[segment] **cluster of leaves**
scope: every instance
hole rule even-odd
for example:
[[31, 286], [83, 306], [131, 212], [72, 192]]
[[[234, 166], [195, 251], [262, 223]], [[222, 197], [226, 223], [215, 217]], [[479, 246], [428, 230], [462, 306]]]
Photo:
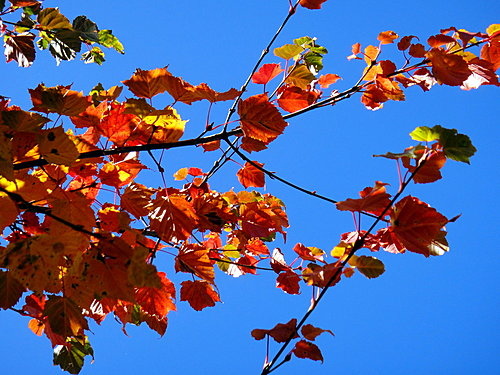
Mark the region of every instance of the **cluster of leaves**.
[[[86, 63], [95, 63], [101, 65], [105, 60], [105, 54], [99, 46], [114, 49], [120, 53], [124, 53], [123, 46], [110, 30], [100, 30], [96, 24], [85, 16], [78, 16], [71, 22], [56, 8], [43, 8], [41, 1], [9, 0], [10, 6], [6, 7], [5, 1], [1, 0], [0, 5], [0, 35], [4, 35], [4, 43], [5, 55], [7, 62], [16, 61], [20, 67], [30, 67], [36, 58], [35, 39], [39, 49], [44, 50], [48, 49], [58, 64], [62, 60], [73, 60], [81, 50], [83, 45], [88, 49], [81, 54], [81, 59]], [[16, 13], [20, 10], [20, 19], [16, 22], [8, 21], [3, 18], [10, 14]]]
[[[468, 137], [452, 129], [419, 127], [410, 136], [420, 143], [401, 152], [378, 155], [397, 161], [406, 171], [394, 196], [385, 191], [387, 184], [378, 181], [360, 192], [360, 198], [336, 202], [337, 210], [354, 212], [356, 230], [341, 235], [340, 242], [331, 250], [332, 262], [324, 250], [299, 243], [294, 245], [295, 259], [288, 263], [280, 249], [269, 250], [269, 244], [289, 226], [284, 203], [272, 195], [248, 190], [217, 192], [208, 183], [211, 174], [194, 167], [181, 168], [174, 176], [175, 181], [184, 181], [184, 186], [147, 187], [135, 181], [140, 171], [147, 168], [140, 159], [140, 152], [198, 145], [206, 152], [219, 152], [223, 141], [229, 146], [216, 165], [229, 161], [228, 151], [234, 151], [244, 162], [236, 176], [244, 187], [264, 187], [266, 177], [279, 178], [242, 152], [260, 152], [285, 131], [288, 118], [324, 105], [333, 104], [361, 91], [363, 104], [370, 109], [379, 109], [386, 100], [403, 100], [402, 86], [418, 85], [427, 90], [434, 82], [466, 88], [498, 83], [500, 33], [498, 25], [492, 25], [485, 34], [449, 29], [429, 39], [430, 50], [412, 42], [415, 36], [403, 37], [397, 45], [407, 61], [399, 70], [390, 60], [379, 61], [381, 46], [399, 38], [393, 31], [379, 34], [379, 47], [354, 45], [352, 59], [364, 59], [367, 65], [358, 83], [343, 92], [334, 91], [322, 99], [324, 90], [341, 78], [334, 74], [319, 75], [327, 49], [308, 36], [274, 50], [275, 55], [285, 60], [285, 64], [263, 64], [251, 77], [254, 83], [264, 85], [264, 93], [241, 99], [246, 89], [217, 92], [204, 83], [194, 86], [164, 69], [138, 70], [123, 83], [134, 96], [120, 101], [122, 85], [105, 89], [99, 84], [86, 95], [67, 86], [46, 87], [42, 84], [29, 91], [33, 107], [29, 112], [0, 99], [0, 231], [6, 231], [5, 246], [0, 246], [0, 308], [10, 309], [31, 318], [29, 326], [35, 334], [45, 334], [55, 348], [54, 363], [75, 374], [82, 368], [84, 356], [94, 355], [86, 334], [89, 319], [99, 323], [112, 312], [123, 325], [145, 323], [162, 336], [167, 328], [167, 314], [176, 308], [177, 297], [199, 311], [221, 300], [215, 283], [216, 269], [233, 276], [255, 273], [265, 261], [276, 274], [276, 286], [288, 294], [298, 294], [302, 284], [323, 291], [313, 302], [312, 311], [325, 291], [343, 277], [351, 277], [356, 270], [371, 279], [384, 273], [383, 262], [372, 256], [354, 254], [361, 249], [399, 253], [409, 251], [429, 256], [448, 252], [445, 225], [451, 221], [415, 196], [400, 197], [410, 182], [427, 183], [441, 179], [440, 170], [448, 159], [468, 162], [475, 151]], [[33, 61], [15, 41], [25, 36], [33, 48], [34, 30], [40, 30], [39, 46], [47, 46], [58, 59], [73, 58], [76, 50], [65, 36], [72, 35], [81, 43], [107, 45], [122, 50], [116, 39], [101, 37], [96, 25], [82, 17], [71, 25], [54, 7], [41, 10], [39, 2], [13, 2], [8, 12], [22, 5], [26, 30], [5, 31], [8, 57], [27, 67]], [[239, 119], [231, 130], [229, 120], [217, 126], [206, 124], [197, 138], [182, 140], [186, 124], [175, 107], [180, 103], [188, 105], [204, 100], [213, 103], [233, 100]], [[321, 350], [311, 341], [324, 330], [304, 324], [305, 319], [251, 332], [255, 339], [270, 338], [285, 345], [300, 337], [291, 353], [298, 357], [322, 360]], [[175, 271], [188, 274], [190, 278], [180, 284], [180, 292], [164, 273], [153, 264], [159, 254], [174, 257]], [[296, 3], [317, 10], [324, 1], [309, 0]], [[376, 219], [367, 230], [361, 230], [362, 215]], [[271, 93], [265, 89], [270, 81], [281, 74], [282, 78]], [[477, 44], [483, 45], [479, 58], [471, 54], [468, 49]], [[61, 122], [67, 116], [75, 129], [64, 129]], [[160, 98], [171, 104], [155, 107], [152, 103]], [[277, 364], [272, 359], [265, 367], [268, 374]], [[24, 294], [25, 304], [16, 308]]]

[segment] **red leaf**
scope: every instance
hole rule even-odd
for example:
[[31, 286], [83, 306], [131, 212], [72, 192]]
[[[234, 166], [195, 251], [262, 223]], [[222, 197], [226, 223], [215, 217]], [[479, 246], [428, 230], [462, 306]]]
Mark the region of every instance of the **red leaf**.
[[454, 38], [450, 36], [441, 34], [437, 34], [428, 38], [427, 42], [432, 48], [436, 48], [447, 44], [456, 44], [457, 40]]
[[300, 0], [300, 5], [303, 7], [310, 9], [320, 9], [322, 4], [323, 3], [327, 1], [328, 0]]
[[390, 194], [386, 193], [385, 186], [388, 184], [376, 181], [374, 188], [368, 187], [366, 188], [359, 193], [361, 197], [360, 199], [349, 199], [337, 203], [336, 205], [338, 210], [357, 212], [369, 212], [378, 215], [387, 207], [390, 205]]
[[383, 90], [382, 90], [374, 84], [370, 84], [363, 94], [361, 98], [361, 102], [365, 105], [365, 107], [371, 110], [376, 110], [382, 108], [384, 102], [390, 99], [388, 99]]
[[268, 248], [262, 240], [258, 238], [251, 238], [245, 246], [245, 250], [246, 250], [255, 255], [269, 255], [270, 253]]
[[413, 35], [409, 35], [411, 36], [406, 36], [402, 37], [398, 44], [397, 43], [398, 50], [403, 51], [409, 48], [411, 44], [412, 39], [417, 37]]
[[247, 98], [239, 103], [238, 110], [240, 117], [241, 126], [245, 137], [251, 138], [267, 144], [269, 143], [282, 133], [287, 125], [282, 116], [274, 105], [269, 102], [267, 95], [261, 94]]
[[323, 357], [321, 352], [318, 346], [310, 342], [302, 340], [295, 344], [293, 351], [292, 349], [293, 354], [299, 358], [309, 359], [323, 362]]
[[426, 53], [426, 57], [431, 61], [432, 69], [432, 73], [439, 83], [451, 86], [459, 86], [463, 84], [472, 73], [463, 57], [455, 54], [448, 53], [436, 48], [434, 48]]
[[472, 89], [476, 89], [482, 85], [492, 85], [499, 86], [498, 76], [496, 75], [495, 70], [492, 64], [488, 61], [477, 58], [468, 61], [469, 68], [473, 73], [462, 83], [461, 89], [468, 90]]
[[[418, 172], [414, 175], [413, 179], [415, 183], [429, 183], [441, 179], [441, 175], [440, 170], [444, 165], [446, 161], [446, 157], [443, 151], [433, 151], [430, 156], [426, 159], [425, 163], [419, 168]], [[402, 160], [403, 166], [409, 170], [409, 172], [413, 173], [417, 167], [410, 164], [412, 160], [416, 160], [419, 161], [423, 154], [426, 150], [420, 149], [422, 150], [415, 150], [415, 154], [419, 156], [417, 159], [411, 159], [407, 157], [403, 157]]]
[[306, 260], [317, 261], [315, 260], [323, 261], [323, 252], [318, 249], [317, 250], [315, 254], [312, 249], [303, 245], [302, 243], [298, 243], [294, 246], [293, 250], [298, 254], [301, 259]]
[[294, 339], [299, 337], [297, 334], [296, 329], [297, 319], [291, 319], [288, 323], [284, 324], [280, 323], [271, 329], [268, 330], [264, 329], [256, 329], [252, 330], [251, 335], [257, 340], [261, 340], [267, 335], [271, 336], [277, 343], [286, 342], [290, 338]]
[[[237, 172], [237, 176], [239, 181], [245, 188], [252, 187], [265, 187], [265, 173], [260, 169], [247, 161], [244, 166]], [[262, 167], [265, 165], [254, 161], [252, 162]]]
[[299, 283], [301, 279], [296, 273], [288, 269], [287, 271], [280, 273], [277, 278], [277, 287], [289, 294], [300, 294], [300, 288]]
[[209, 87], [206, 83], [202, 83], [201, 85], [188, 87], [185, 96], [182, 97], [181, 101], [186, 102], [192, 102], [205, 99], [213, 103], [220, 101], [232, 100], [239, 96], [241, 92], [233, 88], [225, 92], [217, 92]]
[[434, 208], [414, 197], [408, 196], [398, 202], [393, 208], [391, 215], [391, 221], [392, 225], [389, 229], [393, 232], [401, 243], [407, 250], [429, 256], [429, 245], [438, 237], [441, 230], [448, 221], [446, 217], [437, 212]]
[[314, 326], [310, 324], [307, 324], [302, 327], [301, 332], [303, 337], [308, 340], [314, 341], [316, 337], [325, 332], [327, 332], [334, 336], [333, 332], [330, 330], [325, 330]]
[[199, 311], [207, 307], [211, 307], [215, 306], [215, 302], [220, 302], [220, 298], [217, 293], [209, 283], [203, 280], [199, 280], [193, 281], [188, 280], [181, 283], [181, 287], [180, 296], [181, 301], [187, 301], [194, 310]]
[[280, 64], [264, 64], [259, 70], [252, 75], [252, 82], [258, 84], [266, 84], [271, 80], [282, 72], [285, 71], [281, 68]]
[[278, 105], [284, 110], [288, 112], [295, 112], [302, 109], [307, 107], [315, 102], [320, 97], [320, 92], [316, 90], [304, 90], [296, 86], [290, 86], [282, 86], [278, 91]]
[[197, 244], [187, 244], [180, 251], [175, 260], [175, 268], [176, 272], [185, 272], [192, 273], [201, 278], [211, 283], [213, 283], [215, 275], [214, 274], [213, 262], [209, 259], [209, 250]]

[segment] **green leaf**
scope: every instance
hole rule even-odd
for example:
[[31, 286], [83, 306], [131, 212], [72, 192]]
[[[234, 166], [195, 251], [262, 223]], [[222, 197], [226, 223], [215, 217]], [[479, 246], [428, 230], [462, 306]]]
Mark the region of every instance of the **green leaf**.
[[99, 38], [98, 43], [104, 46], [104, 47], [111, 48], [115, 49], [118, 53], [124, 54], [124, 48], [121, 42], [113, 35], [111, 30], [100, 30], [98, 33]]
[[304, 55], [304, 61], [307, 66], [311, 71], [313, 68], [316, 73], [323, 69], [323, 56], [320, 54], [313, 52], [309, 52]]
[[307, 48], [314, 44], [315, 39], [307, 36], [306, 36], [292, 40], [295, 45], [302, 46], [303, 48]]
[[98, 34], [99, 30], [96, 24], [85, 16], [77, 16], [73, 21], [73, 28], [81, 33], [81, 37], [86, 40], [92, 42], [99, 42], [99, 36]]
[[381, 276], [385, 272], [385, 268], [383, 263], [378, 259], [374, 257], [370, 256], [353, 256], [348, 262], [352, 267], [356, 267], [365, 277], [370, 278], [375, 278]]
[[[420, 126], [422, 127], [418, 127], [411, 132], [410, 135], [411, 138], [418, 141], [428, 142], [436, 140], [438, 140], [440, 136], [440, 131], [439, 129], [435, 129], [436, 127], [430, 128], [426, 126]], [[437, 127], [442, 128], [438, 124]]]
[[53, 357], [53, 364], [58, 365], [61, 369], [70, 373], [71, 374], [78, 374], [81, 370], [83, 368], [85, 356], [90, 356], [94, 359], [94, 353], [86, 335], [83, 340], [72, 338], [68, 340], [68, 345], [58, 345], [54, 348]]
[[441, 145], [446, 156], [453, 160], [469, 163], [470, 157], [474, 155], [477, 150], [473, 145], [469, 137], [463, 134], [458, 133], [457, 129], [448, 129], [440, 126], [440, 125], [436, 125], [431, 128], [423, 126], [424, 127], [418, 127], [409, 134], [414, 140], [427, 142], [437, 140]]
[[103, 51], [98, 47], [93, 47], [91, 50], [86, 52], [82, 54], [81, 60], [82, 60], [86, 63], [95, 63], [99, 65], [102, 65], [105, 60]]
[[286, 45], [274, 49], [274, 54], [278, 57], [280, 57], [286, 60], [294, 58], [295, 59], [297, 58], [304, 49], [303, 47], [293, 44], [286, 44]]

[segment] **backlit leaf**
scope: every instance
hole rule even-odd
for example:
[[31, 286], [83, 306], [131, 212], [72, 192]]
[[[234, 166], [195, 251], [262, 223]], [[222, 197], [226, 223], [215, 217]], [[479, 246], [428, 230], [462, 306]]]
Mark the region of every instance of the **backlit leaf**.
[[42, 157], [50, 163], [66, 165], [69, 165], [75, 161], [80, 154], [72, 140], [70, 138], [65, 132], [62, 126], [59, 126], [54, 128], [43, 130], [41, 130], [38, 137], [39, 141], [39, 150]]
[[283, 119], [282, 116], [274, 105], [269, 102], [267, 95], [263, 94], [252, 96], [240, 102], [238, 108], [238, 113], [240, 117], [241, 126], [245, 137], [251, 138], [262, 142], [266, 144], [270, 142], [283, 132], [287, 124]]
[[426, 57], [431, 61], [432, 67], [432, 73], [439, 83], [454, 86], [460, 86], [472, 73], [463, 57], [456, 54], [447, 53], [438, 48], [433, 48], [426, 53]]
[[349, 199], [336, 203], [337, 209], [345, 211], [360, 212], [364, 211], [378, 215], [390, 205], [390, 194], [386, 193], [386, 189], [385, 187], [387, 184], [377, 181], [372, 189], [370, 186], [360, 192], [361, 199]]
[[379, 34], [377, 38], [381, 43], [382, 44], [389, 44], [395, 42], [393, 41], [399, 37], [394, 31], [386, 31], [379, 33]]
[[328, 0], [300, 0], [300, 5], [306, 8], [311, 9], [320, 9], [323, 3], [327, 1]]
[[286, 60], [294, 58], [294, 59], [297, 58], [304, 49], [303, 47], [295, 44], [287, 44], [280, 47], [274, 49], [274, 54], [278, 57], [280, 57]]
[[166, 276], [166, 274], [162, 272], [157, 272], [161, 280], [161, 288], [146, 287], [138, 288], [136, 292], [136, 296], [137, 302], [145, 312], [161, 317], [166, 316], [169, 311], [176, 310], [174, 302], [175, 296], [175, 289], [174, 285]]
[[36, 28], [43, 30], [66, 29], [72, 29], [72, 25], [66, 17], [60, 13], [58, 8], [44, 8], [38, 15], [37, 20], [39, 24]]
[[300, 294], [300, 288], [299, 283], [302, 279], [296, 273], [290, 270], [280, 273], [277, 278], [276, 286], [281, 289], [285, 292], [289, 294]]
[[0, 271], [0, 309], [7, 309], [14, 306], [19, 300], [22, 295], [26, 290], [24, 286], [12, 276], [10, 272], [6, 271]]
[[82, 313], [80, 308], [69, 298], [50, 295], [45, 305], [44, 314], [48, 317], [48, 321], [52, 330], [56, 333], [64, 337], [78, 336], [83, 334], [84, 330], [89, 330], [88, 324]]
[[321, 75], [319, 79], [318, 80], [318, 84], [323, 88], [327, 88], [332, 84], [333, 84], [338, 81], [341, 77], [335, 74], [331, 74], [329, 73], [327, 74]]
[[[254, 165], [248, 162], [246, 162], [244, 166], [237, 172], [237, 176], [239, 181], [245, 188], [252, 187], [265, 187], [265, 173]], [[262, 167], [265, 165], [254, 161], [254, 163]]]
[[99, 42], [98, 43], [106, 47], [115, 49], [118, 53], [124, 54], [124, 48], [122, 44], [116, 36], [114, 36], [111, 30], [100, 30], [98, 33]]
[[21, 34], [17, 35], [6, 36], [4, 40], [4, 53], [6, 57], [6, 62], [16, 61], [20, 67], [30, 67], [35, 59], [36, 52], [34, 46], [34, 40], [35, 36], [32, 34]]
[[183, 301], [187, 301], [194, 310], [200, 311], [207, 307], [214, 307], [216, 302], [220, 302], [220, 298], [217, 292], [213, 289], [212, 285], [207, 282], [203, 280], [199, 280], [193, 281], [188, 280], [181, 283], [180, 300]]
[[166, 88], [164, 84], [164, 77], [170, 74], [165, 66], [165, 68], [159, 68], [152, 70], [145, 70], [137, 69], [134, 73], [131, 78], [121, 82], [124, 84], [138, 97], [149, 99], [156, 95], [166, 91]]
[[78, 374], [83, 367], [85, 357], [90, 355], [93, 359], [94, 352], [88, 340], [86, 335], [84, 339], [78, 338], [70, 338], [65, 345], [58, 345], [54, 348], [53, 359], [53, 364], [58, 366], [63, 370], [71, 374]]
[[263, 64], [259, 70], [252, 75], [252, 82], [258, 84], [266, 84], [279, 74], [284, 71], [279, 64]]
[[284, 324], [283, 323], [279, 323], [271, 329], [256, 329], [252, 330], [251, 335], [257, 340], [263, 339], [267, 335], [271, 336], [276, 342], [281, 343], [286, 341], [290, 338], [294, 339], [299, 337], [296, 331], [297, 319], [291, 319], [288, 323]]
[[176, 272], [184, 272], [191, 273], [211, 283], [213, 283], [215, 277], [213, 265], [213, 261], [209, 257], [209, 250], [200, 245], [194, 244], [189, 244], [180, 250], [175, 260], [175, 268]]
[[29, 91], [33, 105], [33, 110], [45, 113], [55, 113], [67, 116], [74, 116], [84, 111], [91, 103], [89, 97], [85, 96], [80, 92], [70, 90], [70, 86], [65, 86], [47, 87], [42, 84], [39, 84], [36, 89], [29, 89]]
[[356, 267], [359, 271], [361, 273], [369, 279], [378, 277], [385, 272], [385, 268], [383, 263], [378, 259], [374, 257], [370, 256], [352, 256], [349, 260], [349, 265], [352, 267]]
[[295, 86], [290, 86], [286, 85], [281, 87], [278, 91], [278, 105], [284, 110], [288, 112], [294, 112], [305, 108], [311, 105], [316, 102], [320, 95], [320, 92], [317, 90], [304, 90], [299, 87]]

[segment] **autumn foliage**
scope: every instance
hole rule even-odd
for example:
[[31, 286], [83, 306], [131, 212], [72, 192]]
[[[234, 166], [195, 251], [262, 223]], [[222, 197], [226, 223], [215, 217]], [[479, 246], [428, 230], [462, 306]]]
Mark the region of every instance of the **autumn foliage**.
[[[287, 130], [287, 118], [360, 94], [361, 102], [369, 110], [380, 110], [387, 101], [405, 101], [405, 90], [414, 85], [427, 92], [435, 85], [457, 86], [467, 91], [485, 85], [499, 85], [497, 71], [500, 66], [500, 25], [491, 25], [484, 33], [448, 28], [422, 42], [415, 36], [400, 36], [391, 30], [379, 33], [376, 45], [353, 44], [349, 59], [361, 62], [361, 79], [345, 92], [334, 90], [340, 75], [323, 72], [323, 58], [328, 52], [315, 38], [303, 37], [273, 50], [278, 61], [257, 66], [251, 77], [252, 84], [263, 86], [263, 93], [245, 97], [246, 88], [217, 92], [206, 83], [190, 84], [165, 67], [149, 70], [138, 69], [119, 85], [104, 89], [99, 83], [87, 95], [70, 86], [45, 87], [42, 83], [29, 91], [33, 107], [26, 111], [4, 98], [0, 102], [0, 230], [4, 235], [0, 253], [0, 307], [28, 317], [28, 326], [36, 335], [46, 335], [55, 349], [55, 363], [74, 374], [80, 370], [85, 356], [93, 353], [86, 334], [89, 320], [99, 323], [111, 313], [124, 325], [144, 323], [161, 335], [167, 330], [168, 313], [184, 300], [196, 311], [211, 307], [221, 300], [215, 281], [218, 272], [236, 276], [256, 273], [257, 266], [268, 265], [275, 274], [277, 287], [292, 295], [310, 287], [323, 291], [313, 303], [314, 309], [328, 288], [357, 271], [370, 279], [383, 274], [385, 265], [373, 255], [358, 255], [358, 251], [402, 253], [408, 251], [428, 256], [447, 253], [446, 225], [455, 219], [447, 218], [418, 198], [403, 194], [410, 181], [422, 184], [440, 180], [442, 168], [449, 159], [467, 163], [476, 150], [467, 136], [441, 126], [417, 127], [410, 135], [416, 144], [397, 152], [377, 156], [395, 160], [403, 171], [399, 186], [391, 194], [386, 183], [379, 181], [361, 190], [358, 196], [335, 202], [338, 210], [372, 218], [374, 224], [364, 231], [359, 227], [342, 234], [330, 253], [302, 243], [291, 245], [286, 257], [295, 256], [294, 262], [286, 262], [284, 253], [271, 245], [276, 236], [285, 238], [289, 223], [283, 202], [276, 196], [247, 189], [264, 187], [266, 178], [279, 178], [254, 157]], [[81, 15], [71, 23], [57, 8], [43, 8], [39, 1], [11, 1], [1, 17], [21, 9], [24, 21], [11, 29], [0, 23], [7, 62], [14, 61], [21, 67], [29, 67], [35, 59], [35, 38], [40, 49], [48, 49], [58, 61], [75, 58], [83, 43], [91, 48], [81, 56], [85, 62], [103, 63], [102, 45], [123, 52], [123, 47], [113, 35]], [[217, 191], [209, 185], [212, 172], [190, 167], [180, 169], [172, 178], [184, 184], [151, 188], [136, 181], [141, 171], [147, 168], [141, 157], [144, 152], [197, 145], [219, 158], [224, 145], [243, 161], [236, 177], [246, 191]], [[255, 329], [251, 335], [258, 340], [271, 338], [278, 343], [295, 343], [290, 353], [297, 357], [324, 361], [319, 347], [313, 342], [318, 335], [332, 332], [293, 320], [270, 329]], [[236, 120], [205, 125], [197, 138], [183, 139], [186, 123], [175, 104], [195, 105], [199, 101], [213, 102], [234, 101]], [[155, 264], [156, 257], [171, 257], [176, 272], [186, 274], [186, 280], [175, 286]], [[403, 55], [408, 62], [400, 68], [383, 54], [388, 48]], [[292, 15], [299, 6], [318, 10], [325, 1], [301, 0], [289, 10]], [[159, 95], [169, 96], [170, 105], [155, 108], [153, 99]], [[263, 373], [272, 371], [277, 358], [266, 362]], [[82, 361], [72, 362], [77, 352]], [[229, 161], [223, 153], [220, 164]]]

